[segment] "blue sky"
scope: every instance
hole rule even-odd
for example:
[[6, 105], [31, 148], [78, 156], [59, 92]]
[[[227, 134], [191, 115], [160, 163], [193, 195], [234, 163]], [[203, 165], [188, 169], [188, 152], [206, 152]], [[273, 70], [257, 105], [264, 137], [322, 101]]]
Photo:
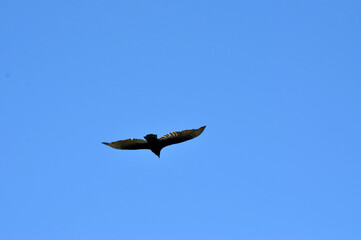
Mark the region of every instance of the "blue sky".
[[[0, 239], [248, 239], [252, 240], [361, 239], [361, 138], [361, 44], [361, 3], [356, 1], [89, 1], [1, 1], [0, 8], [0, 107], [1, 111], [0, 166]], [[118, 151], [102, 145], [101, 141], [112, 141], [129, 138], [141, 138], [150, 132], [160, 135], [173, 131], [195, 128], [208, 125], [202, 136], [191, 141], [164, 149], [159, 160], [151, 151]]]

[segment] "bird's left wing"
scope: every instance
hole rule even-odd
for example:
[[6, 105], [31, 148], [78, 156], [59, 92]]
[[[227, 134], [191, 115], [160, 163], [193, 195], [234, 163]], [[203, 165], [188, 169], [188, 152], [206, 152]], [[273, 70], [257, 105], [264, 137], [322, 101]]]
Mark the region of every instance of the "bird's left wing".
[[206, 126], [204, 126], [197, 129], [186, 130], [179, 132], [172, 132], [165, 135], [158, 139], [162, 147], [168, 146], [169, 145], [183, 142], [194, 138], [199, 136], [204, 130]]
[[142, 139], [138, 139], [130, 138], [131, 139], [122, 140], [109, 143], [105, 142], [102, 143], [116, 149], [125, 149], [130, 150], [145, 149], [149, 149], [149, 145], [148, 142]]

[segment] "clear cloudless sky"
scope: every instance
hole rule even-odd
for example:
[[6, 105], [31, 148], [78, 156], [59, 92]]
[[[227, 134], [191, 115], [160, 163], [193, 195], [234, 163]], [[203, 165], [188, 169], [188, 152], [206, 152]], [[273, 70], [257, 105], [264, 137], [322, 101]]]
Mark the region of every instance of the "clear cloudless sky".
[[[0, 108], [1, 112], [0, 165], [0, 239], [9, 240], [17, 239], [54, 240], [143, 239], [148, 240], [189, 239], [312, 240], [361, 239], [361, 2], [356, 0], [244, 1], [129, 1], [77, 1], [33, 1], [3, 0], [0, 4]], [[196, 128], [208, 125], [202, 135], [192, 141], [164, 148], [160, 159], [149, 151], [120, 151], [105, 146], [100, 142], [142, 137], [149, 133], [163, 135], [172, 131]]]

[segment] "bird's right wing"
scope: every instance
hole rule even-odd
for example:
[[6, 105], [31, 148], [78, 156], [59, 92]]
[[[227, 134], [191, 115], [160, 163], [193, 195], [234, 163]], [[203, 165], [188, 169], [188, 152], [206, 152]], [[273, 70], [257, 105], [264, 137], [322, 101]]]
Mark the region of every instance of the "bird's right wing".
[[106, 145], [107, 145], [116, 149], [125, 149], [130, 150], [145, 149], [149, 149], [149, 145], [148, 142], [142, 139], [137, 139], [129, 138], [131, 139], [122, 140], [109, 143], [105, 142], [101, 142]]
[[183, 142], [194, 138], [199, 136], [204, 130], [206, 126], [204, 126], [197, 129], [186, 130], [179, 132], [172, 132], [165, 135], [158, 139], [162, 147], [168, 146], [169, 145]]

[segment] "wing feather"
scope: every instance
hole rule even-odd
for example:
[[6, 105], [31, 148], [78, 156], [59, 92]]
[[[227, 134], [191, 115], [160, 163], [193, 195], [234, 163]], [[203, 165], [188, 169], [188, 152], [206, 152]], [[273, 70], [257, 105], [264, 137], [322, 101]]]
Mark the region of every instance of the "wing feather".
[[165, 135], [160, 138], [159, 139], [160, 142], [162, 147], [168, 146], [168, 145], [180, 143], [197, 137], [203, 132], [206, 126], [204, 126], [198, 129], [196, 129], [186, 130], [178, 132], [172, 132]]
[[130, 150], [145, 149], [149, 149], [149, 145], [148, 142], [142, 139], [138, 139], [130, 138], [131, 139], [122, 140], [109, 143], [105, 142], [102, 143], [116, 149], [125, 149]]

